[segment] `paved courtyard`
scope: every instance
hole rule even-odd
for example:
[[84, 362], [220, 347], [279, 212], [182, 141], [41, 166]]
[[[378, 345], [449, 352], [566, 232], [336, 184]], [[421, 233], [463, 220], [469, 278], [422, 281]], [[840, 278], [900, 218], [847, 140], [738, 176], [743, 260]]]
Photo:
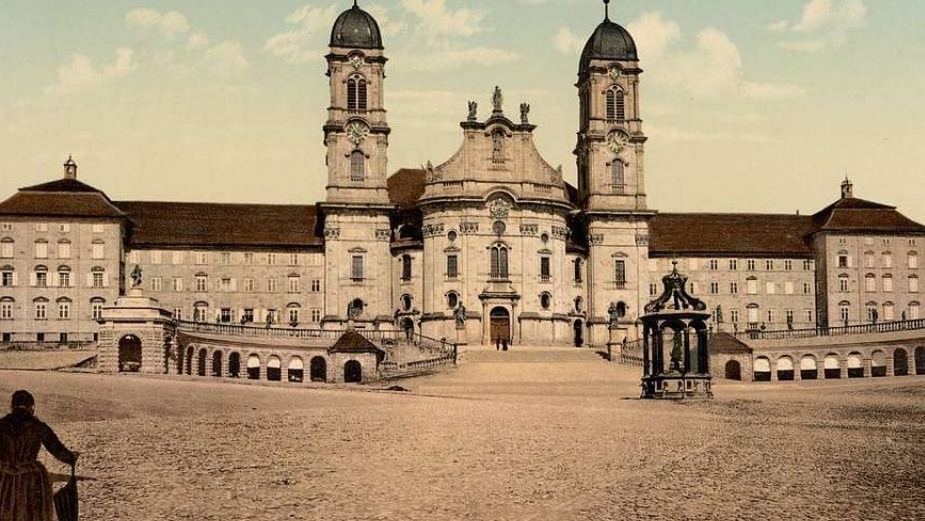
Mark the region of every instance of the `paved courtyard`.
[[[925, 519], [925, 377], [908, 377], [770, 384], [716, 382], [716, 399], [707, 403], [667, 403], [638, 401], [638, 369], [608, 363], [586, 350], [513, 348], [512, 352], [472, 351], [463, 354], [462, 364], [441, 374], [397, 382], [410, 392], [389, 392], [366, 386], [309, 389], [222, 383], [209, 379], [0, 370], [0, 391], [5, 400], [15, 388], [32, 389], [38, 400], [37, 414], [54, 426], [65, 443], [83, 453], [79, 467], [83, 520], [466, 520], [761, 519]], [[64, 476], [65, 466], [49, 462], [49, 469]]]

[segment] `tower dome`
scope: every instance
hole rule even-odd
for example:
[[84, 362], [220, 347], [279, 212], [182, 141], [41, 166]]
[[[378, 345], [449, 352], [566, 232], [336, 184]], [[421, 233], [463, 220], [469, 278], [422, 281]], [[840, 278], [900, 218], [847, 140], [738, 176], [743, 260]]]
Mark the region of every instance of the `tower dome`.
[[332, 29], [330, 43], [330, 47], [336, 47], [366, 49], [383, 49], [380, 30], [377, 22], [370, 14], [358, 7], [355, 0], [353, 7], [341, 13], [336, 20]]
[[593, 59], [632, 61], [637, 61], [638, 57], [635, 42], [627, 30], [620, 25], [611, 21], [606, 6], [610, 1], [605, 0], [605, 20], [598, 26], [585, 45], [581, 55], [580, 64], [580, 70], [585, 70]]

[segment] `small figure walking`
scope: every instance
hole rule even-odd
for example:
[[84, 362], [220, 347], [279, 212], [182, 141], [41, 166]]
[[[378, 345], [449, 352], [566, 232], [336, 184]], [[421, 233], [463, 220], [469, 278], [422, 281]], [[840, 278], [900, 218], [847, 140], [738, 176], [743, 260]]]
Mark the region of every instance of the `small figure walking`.
[[34, 416], [34, 397], [26, 390], [18, 390], [12, 394], [12, 411], [0, 420], [0, 519], [20, 521], [56, 521], [56, 516], [51, 483], [46, 468], [37, 460], [40, 449], [43, 445], [56, 459], [71, 465], [76, 463], [79, 453], [67, 449], [49, 426]]

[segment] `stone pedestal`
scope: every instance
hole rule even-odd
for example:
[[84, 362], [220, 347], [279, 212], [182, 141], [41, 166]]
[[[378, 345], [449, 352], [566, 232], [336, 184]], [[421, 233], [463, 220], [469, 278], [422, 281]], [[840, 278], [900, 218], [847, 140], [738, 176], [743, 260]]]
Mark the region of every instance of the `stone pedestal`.
[[166, 374], [170, 363], [176, 363], [169, 359], [170, 341], [175, 332], [171, 312], [161, 308], [157, 300], [143, 296], [140, 289], [134, 288], [125, 296], [117, 298], [113, 305], [104, 307], [99, 321], [98, 371], [104, 373], [129, 372], [138, 372], [152, 374]]

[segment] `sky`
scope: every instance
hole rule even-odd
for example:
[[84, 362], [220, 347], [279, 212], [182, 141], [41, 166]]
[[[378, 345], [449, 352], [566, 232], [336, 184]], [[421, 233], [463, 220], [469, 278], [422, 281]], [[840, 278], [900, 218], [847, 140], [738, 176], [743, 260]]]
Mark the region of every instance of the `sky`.
[[[333, 21], [353, 0], [163, 0], [0, 0], [0, 199], [19, 188], [57, 179], [70, 153], [81, 167], [77, 178], [106, 192], [112, 199], [307, 204], [323, 201], [327, 176], [321, 135], [329, 98], [324, 59]], [[637, 43], [641, 68], [641, 112], [646, 136], [646, 185], [649, 207], [662, 212], [814, 213], [836, 199], [846, 175], [854, 184], [854, 196], [893, 205], [910, 218], [925, 223], [925, 54], [925, 1], [907, 0], [613, 0], [609, 17], [628, 29]], [[386, 105], [390, 126], [389, 171], [445, 162], [459, 147], [469, 99], [489, 108], [493, 86], [502, 88], [509, 115], [523, 102], [530, 103], [538, 150], [551, 165], [563, 165], [566, 180], [574, 184], [578, 100], [575, 86], [580, 50], [605, 15], [602, 0], [359, 0], [381, 25], [387, 58]]]

